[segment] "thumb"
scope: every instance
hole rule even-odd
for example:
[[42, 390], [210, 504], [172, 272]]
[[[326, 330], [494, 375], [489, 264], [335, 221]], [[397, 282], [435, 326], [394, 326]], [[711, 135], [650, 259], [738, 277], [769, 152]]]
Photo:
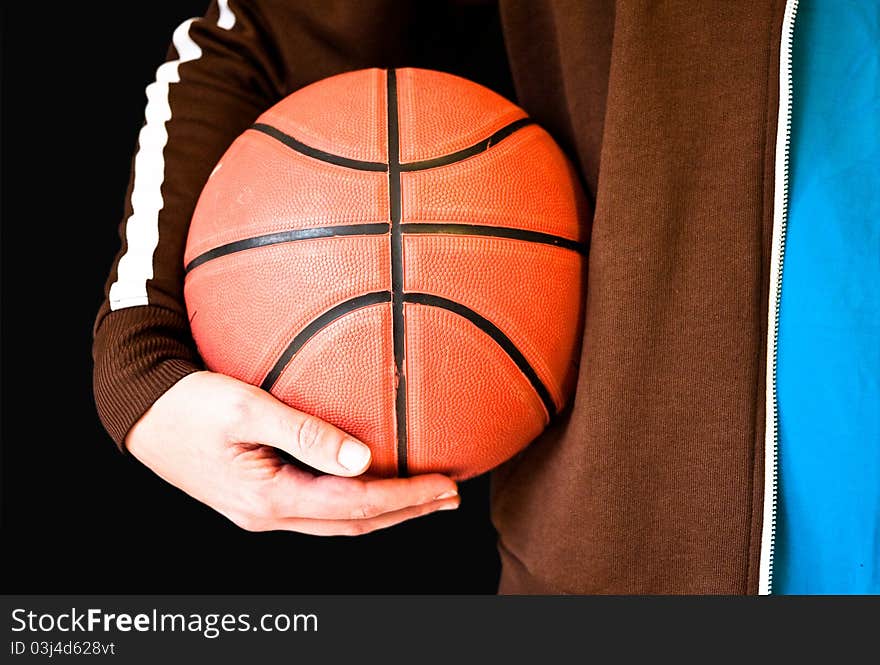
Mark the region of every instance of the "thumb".
[[249, 443], [258, 443], [279, 448], [304, 463], [321, 471], [340, 476], [354, 476], [363, 473], [371, 462], [371, 452], [369, 447], [338, 428], [315, 416], [293, 409], [264, 391], [259, 395], [248, 410], [248, 421], [242, 433]]

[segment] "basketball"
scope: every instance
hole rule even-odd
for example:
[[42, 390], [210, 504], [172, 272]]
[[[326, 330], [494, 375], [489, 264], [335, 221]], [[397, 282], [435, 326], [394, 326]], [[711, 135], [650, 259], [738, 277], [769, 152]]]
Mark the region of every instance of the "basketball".
[[589, 211], [575, 171], [553, 139], [518, 106], [476, 83], [449, 74], [417, 69], [370, 69], [334, 76], [298, 90], [261, 115], [226, 151], [205, 185], [193, 215], [184, 256], [185, 298], [193, 335], [207, 368], [261, 387], [290, 406], [326, 420], [369, 445], [374, 456], [368, 473], [385, 476], [440, 472], [461, 480], [486, 472], [515, 455], [537, 437], [565, 406], [575, 382], [584, 297]]

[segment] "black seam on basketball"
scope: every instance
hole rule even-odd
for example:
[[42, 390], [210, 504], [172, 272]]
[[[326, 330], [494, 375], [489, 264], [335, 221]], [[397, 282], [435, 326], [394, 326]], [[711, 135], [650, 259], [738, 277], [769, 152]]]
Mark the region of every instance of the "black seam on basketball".
[[522, 353], [508, 336], [492, 322], [473, 310], [455, 301], [431, 294], [410, 292], [404, 294], [403, 298], [406, 302], [441, 308], [450, 311], [467, 319], [492, 338], [507, 354], [514, 362], [533, 387], [541, 400], [548, 414], [548, 419], [552, 420], [556, 414], [556, 407], [550, 392]]
[[344, 316], [356, 310], [373, 305], [391, 301], [391, 293], [387, 291], [380, 291], [366, 294], [352, 298], [339, 304], [324, 312], [305, 326], [294, 338], [264, 378], [260, 385], [263, 390], [270, 391], [284, 370], [298, 351], [313, 337], [322, 329]]
[[387, 164], [380, 162], [371, 162], [351, 159], [315, 148], [304, 143], [270, 125], [262, 123], [256, 123], [249, 128], [261, 132], [279, 141], [285, 145], [300, 153], [318, 160], [347, 168], [364, 171], [383, 172], [387, 171]]
[[473, 145], [453, 153], [430, 159], [414, 162], [405, 163], [399, 165], [400, 170], [406, 172], [425, 170], [458, 162], [485, 151], [521, 129], [535, 123], [529, 118], [523, 118], [507, 125], [490, 136]]
[[388, 69], [387, 74], [387, 92], [386, 96], [388, 129], [387, 133], [388, 147], [389, 200], [391, 229], [390, 237], [391, 286], [392, 298], [392, 341], [395, 361], [396, 383], [395, 399], [398, 475], [403, 477], [408, 475], [407, 458], [407, 404], [405, 362], [405, 328], [403, 294], [403, 245], [401, 229], [401, 204], [398, 108], [396, 73], [394, 69]]
[[297, 241], [333, 237], [362, 235], [362, 236], [387, 234], [389, 230], [389, 225], [386, 221], [381, 223], [358, 224], [330, 226], [284, 231], [247, 238], [222, 245], [198, 255], [185, 268], [186, 273], [209, 261], [229, 254], [256, 248]]
[[402, 223], [402, 229], [403, 233], [466, 235], [497, 237], [551, 245], [570, 250], [583, 254], [588, 254], [588, 245], [559, 236], [517, 228], [483, 225], [452, 223]]

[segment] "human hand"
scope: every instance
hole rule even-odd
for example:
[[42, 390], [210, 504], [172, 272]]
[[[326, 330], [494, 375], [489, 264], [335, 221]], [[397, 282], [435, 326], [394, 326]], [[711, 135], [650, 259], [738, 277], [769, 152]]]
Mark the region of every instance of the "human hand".
[[[459, 501], [455, 482], [441, 474], [428, 474], [406, 478], [376, 479], [360, 475], [369, 467], [370, 449], [322, 419], [294, 410], [261, 389], [221, 374], [204, 371], [187, 375], [162, 395], [131, 429], [126, 438], [127, 450], [162, 478], [226, 516], [237, 525], [249, 531], [287, 530], [317, 535], [360, 535], [439, 510], [458, 508]], [[314, 475], [282, 460], [276, 448], [316, 469], [333, 475]]]

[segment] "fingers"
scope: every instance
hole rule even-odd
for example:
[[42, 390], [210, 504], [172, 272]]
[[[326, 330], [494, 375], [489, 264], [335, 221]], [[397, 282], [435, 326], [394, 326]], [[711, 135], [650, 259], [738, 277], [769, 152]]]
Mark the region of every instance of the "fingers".
[[430, 502], [422, 505], [412, 506], [367, 519], [353, 520], [336, 520], [293, 518], [285, 518], [277, 520], [268, 526], [267, 530], [283, 530], [322, 536], [342, 535], [349, 536], [361, 535], [392, 526], [396, 524], [441, 510], [451, 510], [457, 508], [460, 500], [457, 496], [451, 499]]
[[278, 472], [267, 489], [267, 501], [273, 518], [289, 518], [294, 517], [324, 520], [364, 520], [416, 506], [422, 506], [433, 502], [457, 498], [457, 485], [449, 478], [439, 474], [428, 474], [405, 478], [378, 479], [346, 478], [331, 476], [313, 476], [290, 465]]
[[250, 401], [240, 433], [241, 440], [273, 446], [282, 450], [308, 465], [321, 471], [339, 476], [354, 476], [363, 473], [370, 465], [371, 455], [369, 447], [332, 425], [314, 416], [292, 409], [267, 393], [260, 391], [262, 395], [258, 398]]
[[254, 391], [238, 404], [227, 431], [230, 441], [276, 447], [304, 463], [332, 475], [315, 476], [291, 464], [273, 467], [272, 474], [257, 480], [241, 505], [230, 505], [222, 512], [240, 526], [251, 531], [288, 530], [317, 535], [355, 535], [383, 528], [438, 510], [458, 508], [459, 502], [455, 481], [441, 474], [428, 474], [406, 478], [379, 479], [359, 476], [369, 467], [371, 459], [369, 448], [342, 431], [319, 418], [292, 409], [263, 391]]

